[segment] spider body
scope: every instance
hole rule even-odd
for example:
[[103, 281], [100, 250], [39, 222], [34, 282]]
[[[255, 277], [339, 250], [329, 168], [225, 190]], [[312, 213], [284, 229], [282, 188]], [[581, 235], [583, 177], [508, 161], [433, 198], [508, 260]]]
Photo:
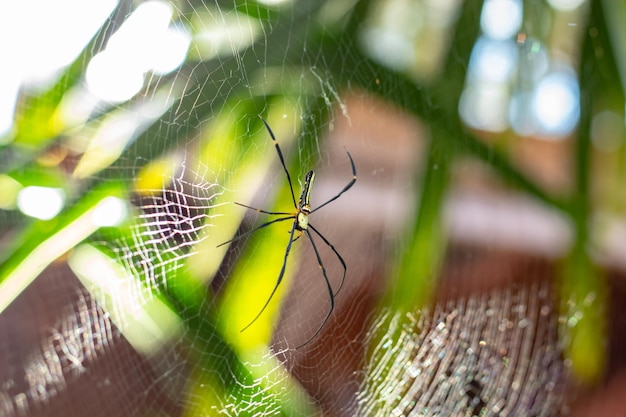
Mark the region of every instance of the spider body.
[[312, 170], [306, 174], [303, 189], [298, 203], [297, 210], [297, 222], [296, 231], [302, 232], [308, 229], [308, 217], [311, 212], [310, 201], [310, 196], [314, 179], [315, 179], [315, 172]]
[[[353, 186], [357, 178], [355, 165], [350, 153], [346, 150], [352, 168], [352, 178], [344, 188], [336, 195], [314, 209], [311, 209], [310, 200], [313, 183], [315, 179], [315, 172], [311, 169], [305, 176], [303, 188], [297, 205], [290, 174], [286, 167], [281, 149], [271, 129], [265, 120], [260, 116], [273, 142], [289, 184], [293, 205], [295, 212], [272, 212], [239, 203], [234, 204], [265, 214], [279, 217], [264, 223], [247, 232], [219, 245], [218, 247], [240, 239], [258, 230], [279, 222], [291, 220], [292, 224], [289, 234], [289, 239], [285, 251], [284, 259], [275, 285], [265, 304], [251, 322], [240, 331], [244, 331], [254, 323], [266, 309], [277, 290], [284, 276], [288, 258], [293, 243], [305, 234], [312, 246], [325, 283], [328, 291], [330, 307], [322, 323], [308, 340], [297, 348], [303, 347], [316, 337], [328, 320], [334, 308], [335, 297], [343, 285], [347, 271], [346, 263], [335, 248], [309, 221], [309, 215], [337, 199], [344, 193]], [[326, 270], [311, 231], [327, 245], [335, 255], [342, 266], [343, 272], [338, 289], [334, 292], [328, 278]]]

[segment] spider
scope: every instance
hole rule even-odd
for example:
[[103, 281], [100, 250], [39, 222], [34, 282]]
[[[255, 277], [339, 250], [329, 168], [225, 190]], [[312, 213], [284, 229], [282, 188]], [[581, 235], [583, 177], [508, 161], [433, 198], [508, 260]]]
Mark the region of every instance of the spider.
[[[297, 348], [305, 346], [316, 337], [329, 319], [334, 307], [335, 297], [342, 287], [347, 271], [346, 263], [334, 246], [310, 223], [308, 216], [337, 199], [354, 185], [357, 179], [357, 175], [355, 165], [350, 153], [346, 150], [351, 165], [353, 177], [347, 185], [337, 194], [316, 208], [311, 210], [310, 198], [315, 175], [313, 170], [308, 171], [304, 179], [304, 183], [300, 197], [297, 204], [290, 174], [286, 166], [282, 152], [273, 132], [263, 117], [259, 116], [270, 136], [273, 142], [289, 185], [295, 212], [273, 212], [235, 202], [235, 204], [260, 213], [280, 217], [266, 222], [244, 234], [236, 237], [219, 245], [219, 247], [240, 239], [258, 230], [276, 223], [293, 220], [291, 227], [283, 261], [276, 283], [269, 297], [254, 319], [241, 330], [242, 333], [253, 324], [261, 315], [267, 307], [277, 290], [283, 279], [289, 254], [293, 243], [304, 234], [311, 243], [313, 248], [327, 288], [330, 302], [330, 307], [323, 321], [311, 337]], [[337, 257], [343, 268], [343, 273], [338, 290], [334, 293], [327, 275], [326, 270], [317, 247], [310, 231], [311, 229], [332, 251]]]

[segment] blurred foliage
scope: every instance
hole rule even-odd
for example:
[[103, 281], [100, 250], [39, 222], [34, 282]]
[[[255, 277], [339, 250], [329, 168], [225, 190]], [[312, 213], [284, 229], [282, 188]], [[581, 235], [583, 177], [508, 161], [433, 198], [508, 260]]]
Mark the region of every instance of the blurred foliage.
[[[221, 387], [218, 395], [245, 404], [253, 397], [263, 402], [248, 365], [268, 352], [248, 352], [269, 343], [283, 297], [288, 289], [288, 277], [255, 331], [241, 334], [237, 331], [259, 307], [258, 293], [268, 293], [275, 283], [274, 269], [254, 267], [259, 261], [280, 264], [285, 244], [260, 233], [246, 243], [250, 248], [235, 248], [239, 258], [218, 304], [208, 286], [227, 251], [214, 247], [235, 235], [245, 212], [227, 203], [236, 201], [248, 204], [276, 158], [272, 144], [256, 115], [264, 114], [285, 150], [297, 139], [301, 148], [312, 150], [329, 116], [329, 92], [302, 66], [316, 68], [337, 92], [355, 88], [382, 98], [421, 120], [428, 128], [429, 144], [418, 177], [418, 209], [398, 252], [395, 269], [381, 308], [410, 313], [429, 303], [447, 243], [442, 223], [442, 207], [450, 182], [450, 171], [455, 161], [466, 156], [480, 160], [504, 182], [570, 217], [576, 231], [572, 254], [562, 261], [563, 314], [577, 320], [567, 320], [563, 335], [575, 373], [584, 380], [594, 381], [603, 373], [605, 329], [602, 323], [606, 290], [601, 270], [589, 258], [593, 171], [591, 166], [590, 129], [593, 113], [608, 102], [623, 106], [624, 96], [601, 1], [592, 1], [580, 56], [581, 118], [571, 158], [575, 186], [568, 197], [544, 189], [514, 165], [509, 155], [486, 143], [463, 126], [458, 113], [458, 102], [463, 88], [471, 52], [478, 35], [482, 2], [463, 2], [439, 76], [424, 85], [367, 57], [359, 47], [358, 34], [375, 2], [364, 0], [333, 8], [333, 1], [314, 0], [273, 7], [250, 1], [217, 2], [221, 14], [238, 12], [259, 20], [265, 32], [243, 51], [202, 61], [191, 54], [177, 76], [150, 80], [145, 95], [124, 104], [102, 108], [77, 127], [59, 122], [58, 110], [70, 90], [83, 82], [84, 66], [102, 40], [98, 37], [49, 90], [21, 96], [13, 140], [0, 146], [0, 173], [24, 185], [62, 184], [69, 196], [67, 207], [57, 219], [35, 222], [11, 208], [0, 213], [0, 230], [13, 238], [4, 240], [0, 268], [0, 292], [3, 300], [12, 300], [21, 291], [10, 285], [15, 270], [30, 260], [28, 256], [56, 235], [71, 227], [97, 199], [115, 194], [134, 202], [147, 184], [162, 182], [162, 167], [176, 165], [184, 148], [187, 167], [224, 187], [212, 203], [211, 233], [193, 250], [204, 255], [200, 266], [194, 258], [167, 277], [168, 285], [159, 289], [167, 303], [183, 320], [201, 357], [195, 358], [205, 371], [191, 389], [201, 393], [203, 384]], [[141, 131], [106, 168], [85, 178], [77, 178], [72, 171], [88, 147], [77, 147], [75, 133], [79, 131], [87, 143], [109, 117], [120, 117], [167, 90], [166, 109], [160, 116], [140, 126]], [[88, 240], [131, 240], [126, 224], [94, 233]], [[187, 2], [178, 9], [180, 22], [193, 22], [193, 16], [206, 7], [201, 2]], [[288, 415], [306, 414], [311, 411], [301, 404], [274, 404], [277, 396], [266, 406], [292, 410]], [[292, 172], [302, 174], [303, 166], [314, 166], [315, 151], [309, 160], [289, 162]], [[285, 187], [278, 194], [275, 208], [290, 206]], [[232, 193], [252, 183], [247, 195]], [[60, 149], [62, 157], [54, 164], [48, 162]], [[248, 386], [252, 392], [236, 392], [233, 387]], [[210, 378], [214, 373], [240, 379]], [[36, 270], [24, 281], [25, 285], [37, 276]], [[145, 286], [144, 277], [137, 277], [138, 285]], [[285, 113], [289, 120], [278, 120]]]

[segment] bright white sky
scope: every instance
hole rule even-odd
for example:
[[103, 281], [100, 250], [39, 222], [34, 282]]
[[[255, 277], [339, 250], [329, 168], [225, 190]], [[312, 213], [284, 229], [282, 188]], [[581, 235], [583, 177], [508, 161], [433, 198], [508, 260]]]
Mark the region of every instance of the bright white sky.
[[[59, 73], [74, 61], [105, 23], [118, 4], [118, 0], [25, 0], [0, 3], [0, 59], [3, 63], [3, 73], [0, 79], [0, 137], [10, 132], [13, 124], [14, 111], [20, 88], [44, 88], [55, 80]], [[131, 98], [142, 88], [147, 70], [160, 75], [177, 69], [184, 62], [190, 42], [190, 36], [183, 28], [170, 26], [173, 15], [172, 5], [163, 1], [152, 0], [140, 4], [108, 42], [106, 49], [94, 57], [87, 66], [86, 79], [89, 90], [99, 99], [115, 103], [123, 102]]]

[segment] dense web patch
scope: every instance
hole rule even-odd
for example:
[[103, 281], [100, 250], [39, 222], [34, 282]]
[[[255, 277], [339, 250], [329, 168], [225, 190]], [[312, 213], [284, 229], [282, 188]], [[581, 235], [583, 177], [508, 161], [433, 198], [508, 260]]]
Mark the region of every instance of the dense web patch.
[[157, 291], [168, 284], [166, 277], [180, 267], [184, 259], [194, 254], [192, 249], [207, 237], [207, 229], [211, 227], [211, 220], [214, 216], [215, 200], [221, 193], [218, 184], [206, 182], [204, 174], [190, 171], [183, 162], [178, 169], [178, 175], [165, 182], [164, 188], [152, 189], [139, 189], [137, 196], [139, 213], [131, 228], [131, 240], [114, 249], [118, 259], [134, 277], [142, 277], [143, 285], [148, 292]]
[[[22, 375], [3, 381], [7, 390], [0, 397], [0, 411], [4, 416], [26, 414], [40, 410], [62, 393], [74, 382], [89, 371], [97, 362], [110, 353], [111, 346], [120, 336], [109, 318], [88, 291], [78, 289], [70, 296], [74, 302], [63, 310], [59, 318], [43, 333], [38, 346], [33, 346], [33, 350], [29, 352]], [[7, 377], [13, 372], [5, 367]]]
[[[518, 415], [551, 416], [558, 410], [563, 411], [565, 387], [568, 372], [562, 361], [562, 353], [557, 339], [558, 319], [553, 310], [552, 299], [548, 284], [535, 282], [527, 286], [493, 290], [487, 293], [454, 299], [436, 306], [432, 312], [426, 311], [413, 316], [412, 324], [397, 328], [402, 319], [386, 313], [378, 317], [373, 328], [373, 338], [379, 338], [368, 373], [372, 380], [366, 379], [359, 394], [359, 415], [378, 416], [444, 416], [457, 415], [480, 416]], [[386, 336], [395, 332], [401, 333], [397, 340]]]

